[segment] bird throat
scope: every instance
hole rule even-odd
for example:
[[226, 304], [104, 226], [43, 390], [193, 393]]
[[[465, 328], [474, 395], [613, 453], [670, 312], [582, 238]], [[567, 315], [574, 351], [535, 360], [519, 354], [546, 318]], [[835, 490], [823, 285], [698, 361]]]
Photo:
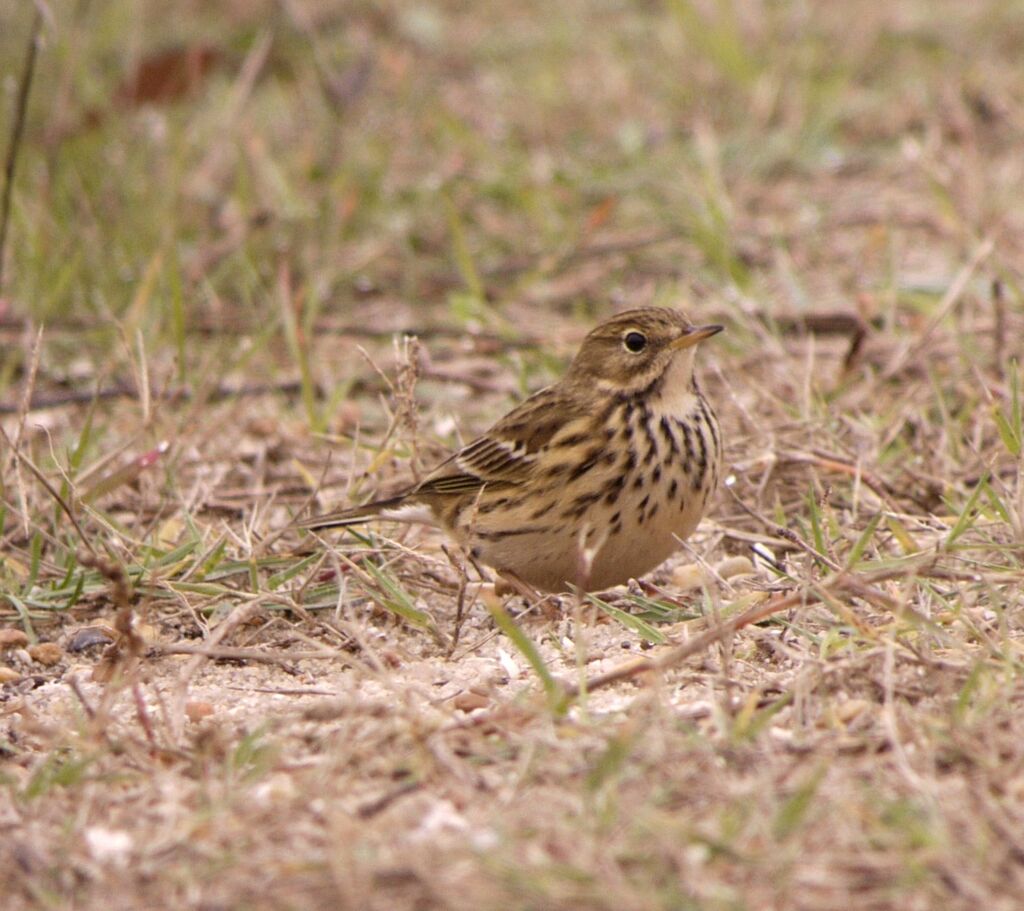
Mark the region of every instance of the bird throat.
[[657, 413], [677, 416], [691, 413], [696, 406], [700, 393], [694, 375], [693, 350], [685, 350], [677, 354], [656, 383], [651, 395], [650, 408]]

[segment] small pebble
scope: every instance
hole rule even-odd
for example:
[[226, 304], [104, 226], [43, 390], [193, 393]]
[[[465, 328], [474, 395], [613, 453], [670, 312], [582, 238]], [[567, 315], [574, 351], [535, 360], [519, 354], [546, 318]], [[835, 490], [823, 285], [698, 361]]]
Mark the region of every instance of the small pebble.
[[842, 723], [847, 724], [869, 709], [873, 705], [869, 701], [857, 698], [851, 698], [835, 706], [835, 717]]
[[[675, 586], [682, 590], [693, 590], [701, 587], [713, 578], [700, 564], [692, 563], [679, 566], [673, 571], [672, 580]], [[724, 559], [714, 566], [714, 570], [719, 578], [728, 579], [736, 576], [754, 574], [756, 569], [752, 561], [744, 556], [732, 556]]]
[[215, 713], [215, 709], [211, 703], [204, 701], [190, 701], [186, 703], [185, 710], [186, 716], [194, 723], [198, 721]]
[[453, 704], [455, 708], [465, 712], [469, 712], [479, 708], [484, 708], [490, 704], [490, 700], [486, 695], [469, 690], [458, 694], [453, 700]]
[[31, 658], [36, 662], [45, 666], [53, 666], [60, 662], [63, 657], [63, 650], [57, 643], [51, 642], [42, 642], [29, 647], [28, 652]]
[[10, 628], [5, 629], [0, 629], [0, 651], [27, 646], [29, 640], [27, 636], [23, 631]]
[[689, 563], [675, 568], [672, 573], [672, 581], [673, 585], [682, 590], [690, 590], [699, 588], [704, 584], [705, 574], [699, 564], [693, 563]]
[[67, 651], [74, 653], [83, 651], [98, 646], [106, 646], [117, 639], [117, 633], [108, 627], [102, 626], [87, 626], [74, 631], [67, 642]]
[[725, 559], [718, 563], [715, 568], [718, 574], [723, 578], [727, 579], [736, 576], [754, 574], [756, 571], [753, 563], [747, 556], [734, 556]]

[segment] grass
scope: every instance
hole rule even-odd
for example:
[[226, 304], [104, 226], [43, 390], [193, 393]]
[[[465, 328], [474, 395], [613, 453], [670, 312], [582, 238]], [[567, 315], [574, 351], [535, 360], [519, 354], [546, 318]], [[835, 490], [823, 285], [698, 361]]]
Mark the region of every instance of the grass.
[[[1022, 329], [1020, 18], [1015, 4], [723, 2], [516, 4], [390, 3], [74, 4], [49, 4], [19, 157], [0, 298], [0, 626], [26, 635], [0, 653], [0, 887], [10, 908], [178, 907], [271, 908], [1017, 908], [1021, 891], [1021, 630], [1024, 512], [1019, 344]], [[533, 608], [497, 597], [435, 531], [385, 526], [319, 539], [289, 527], [291, 517], [393, 489], [558, 374], [591, 324], [619, 306], [672, 303], [728, 328], [701, 357], [704, 382], [727, 431], [727, 482], [697, 536], [642, 588]], [[7, 138], [33, 7], [0, 11], [1, 134]]]

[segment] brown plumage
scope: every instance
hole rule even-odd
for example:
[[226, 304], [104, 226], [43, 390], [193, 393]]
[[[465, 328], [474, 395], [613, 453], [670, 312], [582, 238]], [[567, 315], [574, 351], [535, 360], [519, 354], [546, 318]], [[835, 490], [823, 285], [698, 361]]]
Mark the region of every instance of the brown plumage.
[[544, 591], [562, 591], [573, 585], [599, 591], [641, 575], [663, 562], [696, 527], [718, 482], [722, 444], [717, 421], [693, 374], [695, 345], [722, 330], [720, 326], [694, 327], [680, 312], [659, 308], [640, 308], [618, 314], [595, 328], [586, 338], [563, 379], [529, 397], [484, 433], [436, 467], [423, 481], [396, 496], [300, 522], [301, 526], [318, 529], [357, 524], [377, 518], [441, 524], [477, 559], [501, 573]]

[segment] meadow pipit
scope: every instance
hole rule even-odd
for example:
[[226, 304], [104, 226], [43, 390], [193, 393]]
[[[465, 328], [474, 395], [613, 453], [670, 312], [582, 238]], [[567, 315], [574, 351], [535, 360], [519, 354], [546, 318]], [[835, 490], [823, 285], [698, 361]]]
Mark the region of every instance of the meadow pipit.
[[721, 326], [694, 326], [677, 310], [640, 307], [614, 316], [589, 333], [562, 380], [533, 394], [484, 433], [440, 464], [421, 482], [396, 496], [300, 522], [306, 528], [354, 525], [375, 518], [441, 524], [477, 559], [507, 577], [544, 591], [565, 591], [571, 585], [596, 592], [639, 576], [663, 562], [696, 527], [718, 482], [722, 445], [717, 421], [694, 376], [695, 345], [722, 330]]

